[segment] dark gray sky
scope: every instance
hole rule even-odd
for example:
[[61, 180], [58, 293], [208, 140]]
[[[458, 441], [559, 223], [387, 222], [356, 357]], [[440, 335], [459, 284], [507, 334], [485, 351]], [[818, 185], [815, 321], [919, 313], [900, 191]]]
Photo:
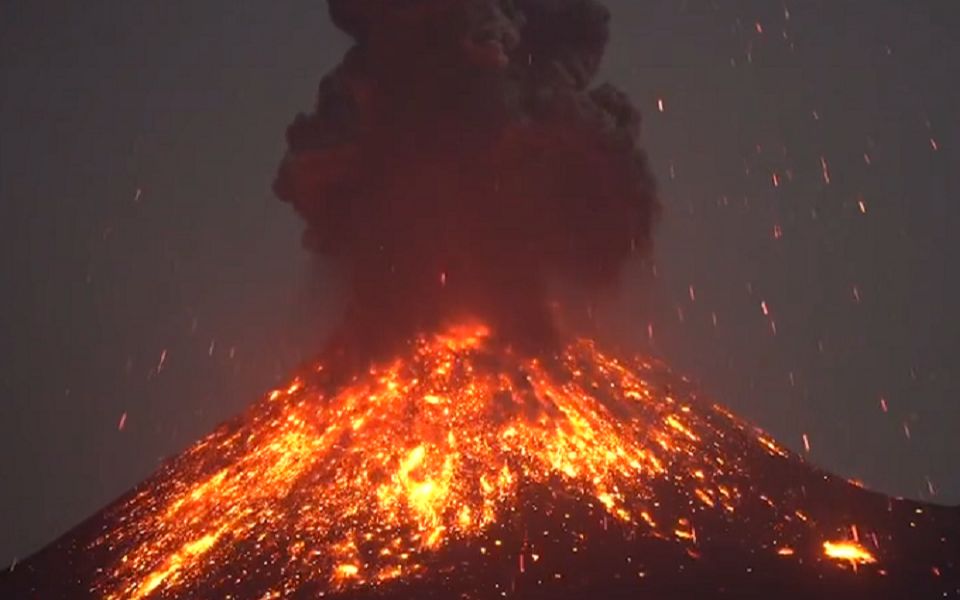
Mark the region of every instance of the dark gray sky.
[[[297, 111], [309, 109], [319, 77], [339, 60], [347, 40], [330, 26], [321, 0], [85, 3], [8, 0], [0, 6], [0, 298], [0, 565], [34, 551], [148, 475], [156, 465], [253, 401], [319, 348], [337, 315], [336, 284], [299, 246], [300, 223], [268, 190], [284, 146], [283, 129]], [[658, 236], [657, 277], [652, 283], [637, 267], [628, 272], [622, 296], [603, 311], [610, 334], [635, 347], [652, 347], [718, 399], [802, 453], [806, 434], [812, 462], [885, 492], [948, 503], [960, 502], [958, 373], [960, 365], [960, 289], [952, 259], [960, 254], [958, 193], [960, 8], [954, 1], [919, 0], [609, 0], [616, 22], [604, 76], [629, 91], [646, 115], [646, 143], [662, 185], [667, 212]]]

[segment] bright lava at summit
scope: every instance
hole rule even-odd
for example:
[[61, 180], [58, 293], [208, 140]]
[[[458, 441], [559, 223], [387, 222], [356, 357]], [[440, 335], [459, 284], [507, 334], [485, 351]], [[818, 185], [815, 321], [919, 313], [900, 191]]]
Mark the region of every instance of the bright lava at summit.
[[[591, 341], [579, 340], [552, 359], [528, 359], [499, 344], [485, 327], [470, 325], [413, 341], [404, 356], [375, 368], [330, 394], [322, 383], [323, 367], [272, 393], [238, 421], [224, 426], [165, 466], [151, 482], [115, 508], [114, 521], [91, 545], [120, 558], [103, 569], [94, 590], [107, 599], [185, 596], [223, 587], [232, 578], [271, 582], [256, 598], [279, 598], [308, 589], [318, 594], [389, 585], [430, 575], [442, 550], [456, 547], [476, 557], [509, 553], [520, 572], [550, 563], [550, 532], [530, 530], [517, 540], [497, 533], [524, 515], [556, 511], [550, 498], [568, 498], [586, 507], [598, 522], [625, 535], [672, 542], [696, 559], [700, 545], [720, 523], [733, 523], [744, 506], [763, 537], [748, 540], [753, 547], [781, 560], [833, 561], [834, 567], [883, 565], [876, 533], [870, 550], [847, 541], [803, 511], [800, 499], [777, 487], [766, 491], [750, 481], [747, 458], [758, 454], [774, 461], [791, 456], [763, 434], [738, 420], [722, 407], [703, 402], [661, 364], [651, 360], [621, 361], [600, 352]], [[590, 542], [576, 520], [561, 512], [570, 552]]]

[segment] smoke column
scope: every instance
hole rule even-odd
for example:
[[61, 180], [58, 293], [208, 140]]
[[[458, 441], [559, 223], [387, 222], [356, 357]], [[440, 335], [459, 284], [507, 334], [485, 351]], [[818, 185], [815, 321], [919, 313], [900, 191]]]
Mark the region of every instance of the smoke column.
[[298, 116], [286, 132], [289, 147], [274, 184], [277, 195], [294, 207], [306, 222], [304, 242], [309, 249], [335, 261], [351, 288], [347, 316], [330, 349], [364, 360], [392, 350], [398, 341], [466, 316], [482, 319], [505, 341], [524, 351], [541, 351], [558, 340], [545, 283], [554, 277], [590, 291], [614, 284], [627, 257], [648, 252], [659, 206], [645, 155], [639, 148], [640, 116], [624, 94], [610, 85], [592, 86], [608, 40], [609, 12], [595, 0], [328, 0], [332, 20], [356, 41], [339, 66], [322, 80], [314, 113]]

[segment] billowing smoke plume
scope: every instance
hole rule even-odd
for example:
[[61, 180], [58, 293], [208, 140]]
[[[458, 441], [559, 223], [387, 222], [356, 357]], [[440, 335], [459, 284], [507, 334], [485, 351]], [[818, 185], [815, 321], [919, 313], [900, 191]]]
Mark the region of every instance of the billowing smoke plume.
[[335, 344], [365, 355], [390, 348], [392, 343], [456, 318], [476, 316], [516, 346], [535, 350], [553, 342], [556, 336], [545, 287], [552, 276], [589, 289], [614, 283], [625, 258], [648, 250], [658, 209], [653, 180], [638, 144], [641, 117], [623, 93], [608, 85], [590, 87], [608, 43], [608, 10], [593, 0], [328, 0], [332, 20], [357, 41], [339, 66], [321, 82], [315, 113], [298, 116], [288, 131], [289, 148], [274, 186], [279, 197], [291, 203], [308, 224], [304, 239], [307, 247], [338, 262], [351, 286], [348, 315]]

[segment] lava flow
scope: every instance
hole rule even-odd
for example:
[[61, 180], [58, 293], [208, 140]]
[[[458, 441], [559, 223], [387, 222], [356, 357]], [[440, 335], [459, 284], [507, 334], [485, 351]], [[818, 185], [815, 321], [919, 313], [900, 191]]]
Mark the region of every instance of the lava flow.
[[[466, 326], [412, 341], [405, 354], [339, 386], [326, 382], [323, 365], [269, 395], [232, 424], [227, 424], [173, 460], [136, 491], [60, 542], [56, 563], [74, 565], [62, 580], [35, 578], [28, 588], [47, 597], [90, 596], [111, 599], [222, 597], [246, 598], [331, 597], [585, 597], [646, 589], [648, 596], [695, 582], [713, 592], [737, 589], [736, 576], [756, 585], [764, 576], [800, 577], [810, 585], [832, 582], [862, 591], [909, 576], [912, 585], [956, 586], [956, 512], [886, 499], [847, 482], [813, 471], [768, 437], [694, 394], [690, 385], [653, 360], [620, 361], [581, 339], [547, 360], [517, 355], [481, 326]], [[18, 571], [39, 574], [53, 559], [48, 550]]]
[[[376, 370], [331, 397], [299, 380], [284, 391], [276, 391], [249, 425], [212, 435], [170, 466], [151, 488], [136, 496], [122, 511], [138, 516], [103, 536], [98, 542], [129, 549], [98, 587], [107, 598], [143, 598], [156, 591], [189, 590], [217, 572], [209, 565], [238, 563], [237, 551], [247, 546], [274, 558], [270, 567], [286, 574], [275, 592], [290, 593], [309, 580], [331, 589], [380, 584], [393, 579], [414, 576], [427, 568], [430, 554], [455, 540], [479, 537], [491, 524], [518, 510], [519, 491], [529, 486], [553, 484], [640, 532], [693, 541], [699, 507], [734, 513], [740, 498], [738, 454], [720, 453], [717, 449], [746, 440], [726, 440], [712, 420], [730, 421], [721, 411], [699, 416], [690, 406], [653, 387], [642, 375], [596, 351], [590, 343], [575, 344], [554, 365], [487, 348], [484, 328], [467, 329], [416, 342], [412, 355]], [[658, 511], [651, 483], [667, 477], [683, 489], [690, 508], [679, 517], [672, 511]], [[796, 514], [771, 515], [772, 533], [800, 521]], [[772, 453], [784, 452], [763, 437], [756, 440]]]

